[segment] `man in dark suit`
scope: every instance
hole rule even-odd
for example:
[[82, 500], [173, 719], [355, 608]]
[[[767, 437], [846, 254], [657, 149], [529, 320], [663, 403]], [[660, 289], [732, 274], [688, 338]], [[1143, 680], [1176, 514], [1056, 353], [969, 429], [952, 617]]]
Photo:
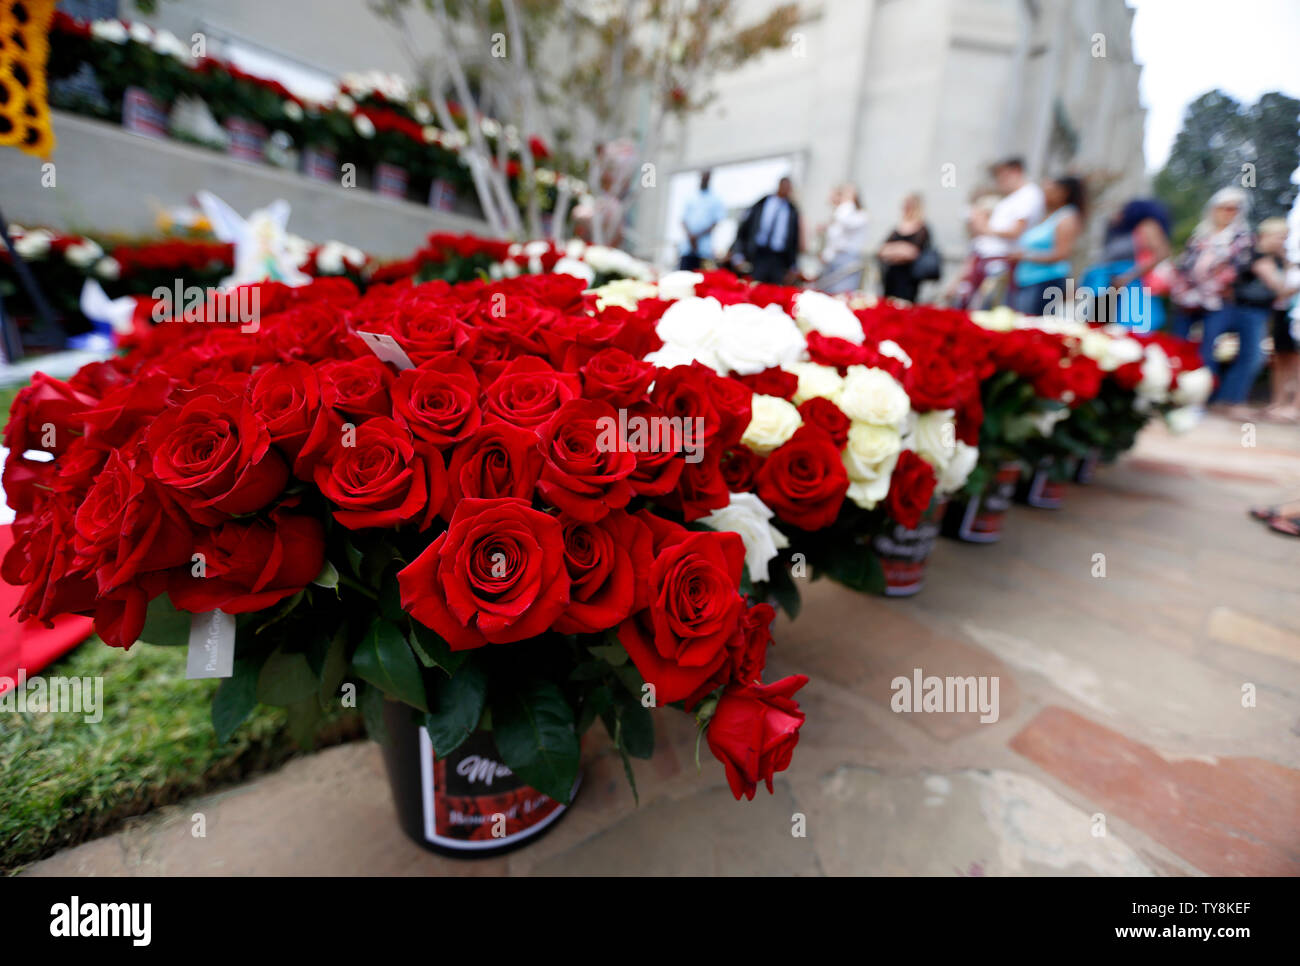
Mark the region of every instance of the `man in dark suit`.
[[791, 200], [792, 184], [788, 177], [782, 177], [776, 192], [761, 199], [749, 210], [737, 233], [736, 248], [752, 266], [751, 275], [755, 281], [774, 284], [783, 283], [793, 271], [801, 245], [801, 233], [798, 209]]

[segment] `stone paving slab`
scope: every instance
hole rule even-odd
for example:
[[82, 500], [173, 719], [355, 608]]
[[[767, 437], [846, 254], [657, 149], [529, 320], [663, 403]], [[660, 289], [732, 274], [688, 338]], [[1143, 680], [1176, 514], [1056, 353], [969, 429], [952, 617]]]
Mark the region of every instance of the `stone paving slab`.
[[[443, 858], [416, 847], [397, 829], [378, 746], [361, 742], [294, 760], [273, 774], [136, 819], [121, 832], [36, 863], [29, 874], [727, 874], [1147, 875], [1300, 874], [1300, 542], [1272, 535], [1246, 516], [1247, 506], [1300, 496], [1300, 429], [1258, 424], [1253, 447], [1242, 446], [1242, 425], [1212, 418], [1183, 438], [1151, 426], [1134, 452], [1087, 487], [1071, 487], [1061, 511], [1013, 508], [1002, 543], [990, 547], [939, 542], [924, 592], [908, 601], [860, 597], [824, 581], [805, 584], [802, 620], [779, 622], [768, 677], [800, 672], [813, 676], [799, 697], [809, 717], [792, 767], [752, 802], [734, 802], [707, 748], [697, 772], [693, 724], [686, 715], [661, 714], [656, 756], [635, 766], [641, 798], [636, 805], [606, 739], [593, 733], [584, 744], [584, 785], [570, 813], [539, 841], [504, 857], [472, 861]], [[919, 668], [927, 675], [997, 677], [998, 720], [980, 724], [978, 713], [894, 712], [891, 683]], [[1097, 553], [1105, 554], [1106, 576], [1093, 575]], [[206, 838], [193, 836], [197, 813], [206, 821]]]

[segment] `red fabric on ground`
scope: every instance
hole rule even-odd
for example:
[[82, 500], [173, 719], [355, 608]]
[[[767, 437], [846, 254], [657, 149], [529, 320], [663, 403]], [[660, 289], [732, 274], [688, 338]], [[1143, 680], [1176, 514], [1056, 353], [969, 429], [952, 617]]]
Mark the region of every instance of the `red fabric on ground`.
[[[89, 617], [63, 616], [55, 619], [53, 628], [44, 627], [39, 621], [18, 622], [12, 615], [22, 590], [0, 580], [0, 693], [4, 693], [16, 681], [18, 668], [24, 668], [28, 679], [92, 634], [92, 621]], [[2, 525], [0, 529], [0, 557], [4, 554], [13, 543], [12, 525]]]

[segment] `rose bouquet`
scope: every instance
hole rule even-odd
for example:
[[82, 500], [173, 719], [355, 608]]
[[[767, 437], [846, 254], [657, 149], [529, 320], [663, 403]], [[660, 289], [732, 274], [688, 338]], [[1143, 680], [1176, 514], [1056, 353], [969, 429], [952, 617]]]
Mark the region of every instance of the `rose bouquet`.
[[[641, 361], [656, 339], [642, 317], [594, 312], [580, 280], [556, 274], [489, 283], [374, 286], [363, 298], [346, 279], [319, 280], [295, 290], [273, 282], [257, 286], [258, 325], [167, 322], [152, 329], [128, 355], [86, 366], [65, 383], [41, 375], [15, 399], [6, 435], [5, 491], [17, 517], [3, 577], [23, 589], [19, 617], [90, 614], [99, 635], [111, 645], [184, 643], [191, 631], [233, 663], [213, 702], [213, 724], [225, 738], [259, 701], [286, 706], [297, 731], [306, 734], [325, 705], [352, 696], [376, 735], [417, 720], [437, 762], [482, 739], [493, 742], [505, 773], [556, 803], [568, 801], [579, 770], [579, 736], [599, 717], [624, 761], [652, 753], [654, 708], [672, 703], [693, 712], [738, 798], [788, 765], [803, 717], [792, 697], [805, 678], [761, 684], [774, 610], [743, 597], [745, 546], [736, 534], [683, 526], [688, 459], [717, 463], [750, 424], [751, 391], [738, 383], [687, 367], [663, 369]], [[631, 415], [663, 430], [653, 450], [610, 434]], [[234, 289], [213, 299], [246, 300], [250, 292]]]
[[[753, 391], [750, 422], [739, 440], [723, 452], [719, 465], [695, 464], [684, 473], [690, 497], [681, 504], [686, 518], [746, 535], [749, 578], [794, 614], [799, 604], [791, 577], [807, 566], [857, 589], [887, 590], [889, 574], [872, 539], [886, 537], [896, 552], [900, 529], [914, 532], [936, 499], [961, 485], [974, 462], [974, 448], [958, 437], [958, 404], [972, 417], [960, 394], [921, 396], [924, 385], [936, 377], [920, 370], [936, 364], [928, 354], [915, 361], [896, 341], [868, 339], [861, 322], [844, 302], [817, 293], [776, 286], [752, 285], [721, 272], [707, 274], [675, 273], [650, 286], [636, 281], [597, 289], [605, 317], [634, 313], [653, 322], [660, 346], [645, 358], [679, 372], [721, 375]], [[907, 385], [919, 387], [915, 405]]]

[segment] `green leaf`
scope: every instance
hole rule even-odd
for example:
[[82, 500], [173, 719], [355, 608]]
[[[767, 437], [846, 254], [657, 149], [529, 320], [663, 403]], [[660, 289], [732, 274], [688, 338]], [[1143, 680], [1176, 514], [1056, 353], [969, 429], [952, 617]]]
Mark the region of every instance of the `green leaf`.
[[461, 745], [478, 726], [486, 700], [487, 678], [482, 669], [471, 663], [462, 668], [452, 677], [439, 677], [432, 696], [431, 709], [425, 721], [437, 758], [445, 757]]
[[384, 717], [385, 696], [379, 688], [363, 684], [360, 690], [358, 702], [369, 737], [377, 742], [384, 743], [388, 740], [388, 732]]
[[798, 588], [793, 579], [788, 568], [783, 560], [777, 560], [769, 568], [769, 590], [782, 610], [792, 619], [798, 618], [801, 607], [801, 598]]
[[634, 797], [634, 802], [639, 806], [639, 797], [634, 772], [628, 751], [624, 748], [620, 746], [619, 750], [626, 777]]
[[318, 679], [312, 671], [306, 655], [300, 652], [289, 652], [277, 647], [262, 666], [257, 682], [257, 699], [263, 703], [285, 707], [295, 704], [315, 695], [318, 688]]
[[613, 705], [613, 695], [609, 688], [602, 683], [585, 696], [581, 709], [577, 726], [577, 730], [580, 735], [585, 733], [594, 722], [597, 716], [603, 714]]
[[653, 755], [655, 740], [653, 715], [649, 709], [643, 706], [638, 699], [620, 701], [621, 732], [622, 746], [633, 757], [648, 759]]
[[318, 698], [324, 708], [339, 699], [339, 691], [347, 671], [347, 637], [345, 629], [340, 629], [331, 640], [320, 672]]
[[626, 649], [620, 642], [612, 644], [587, 647], [590, 654], [614, 667], [618, 667], [623, 665], [630, 659]]
[[339, 582], [339, 572], [329, 560], [325, 560], [322, 570], [312, 582], [314, 584], [329, 589], [337, 589]]
[[235, 659], [232, 676], [222, 680], [213, 698], [211, 709], [212, 724], [219, 744], [226, 744], [238, 728], [249, 716], [257, 705], [257, 687], [259, 668], [255, 661], [247, 659]]
[[379, 596], [379, 606], [380, 612], [387, 620], [400, 624], [404, 621], [405, 613], [402, 606], [400, 592], [400, 586], [396, 577], [396, 568], [390, 567], [386, 573], [380, 585]]
[[425, 667], [438, 667], [453, 676], [469, 657], [469, 651], [453, 651], [445, 640], [432, 630], [412, 619], [411, 624], [410, 645]]
[[177, 610], [172, 604], [168, 595], [164, 593], [150, 601], [147, 609], [145, 623], [138, 640], [156, 645], [165, 646], [175, 646], [188, 645], [190, 628], [194, 616], [187, 612]]
[[355, 576], [360, 577], [361, 573], [361, 568], [364, 557], [363, 553], [356, 547], [350, 539], [346, 539], [344, 543], [345, 553], [347, 557], [349, 565]]
[[572, 709], [558, 687], [549, 681], [535, 680], [519, 690], [493, 702], [494, 739], [505, 763], [521, 780], [557, 801], [568, 802], [578, 773], [580, 750]]
[[828, 576], [847, 587], [860, 592], [882, 594], [885, 584], [883, 571], [876, 556], [869, 547], [856, 544], [842, 544], [827, 555], [825, 570]]
[[295, 743], [301, 750], [310, 750], [315, 746], [316, 732], [319, 724], [323, 717], [319, 703], [314, 696], [288, 707], [288, 729]]
[[380, 617], [374, 620], [353, 655], [352, 666], [362, 679], [379, 688], [389, 697], [424, 711], [428, 709], [420, 668], [401, 630], [394, 624]]

